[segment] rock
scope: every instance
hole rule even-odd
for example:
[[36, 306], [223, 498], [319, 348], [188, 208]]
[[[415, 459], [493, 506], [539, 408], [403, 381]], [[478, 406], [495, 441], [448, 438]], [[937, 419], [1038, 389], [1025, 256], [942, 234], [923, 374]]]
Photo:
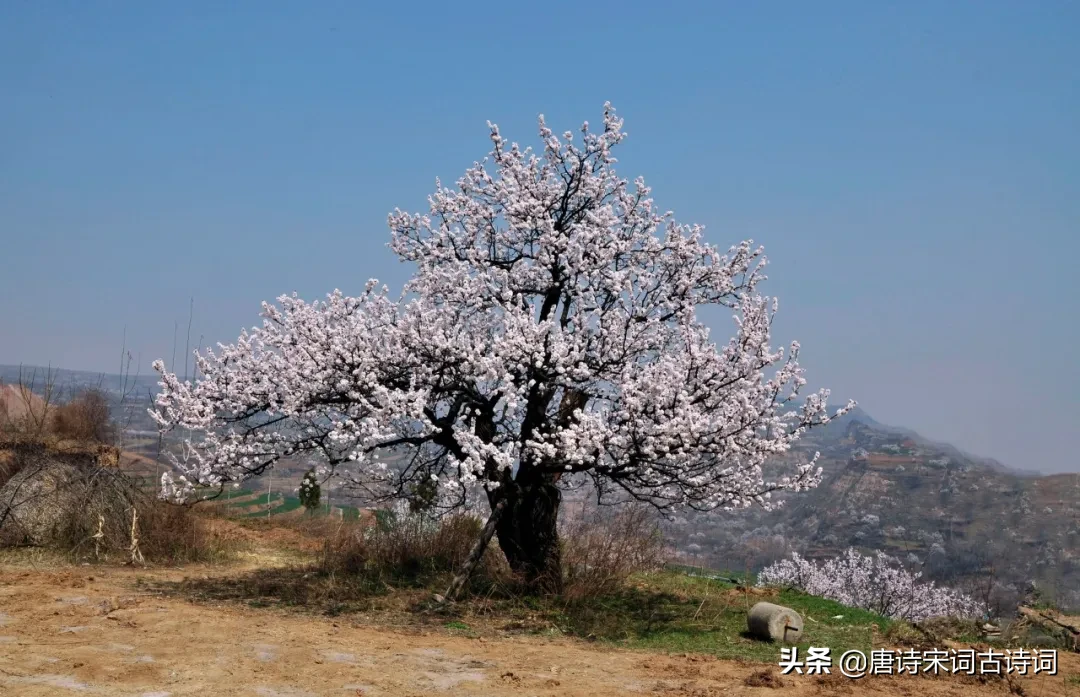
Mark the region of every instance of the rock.
[[84, 504], [86, 490], [78, 469], [70, 465], [50, 462], [43, 465], [27, 467], [14, 476], [0, 488], [0, 512], [10, 509], [6, 524], [15, 530], [24, 542], [37, 545], [47, 544], [65, 523], [65, 511], [81, 508]]
[[750, 609], [747, 619], [749, 633], [756, 638], [768, 641], [791, 643], [797, 643], [802, 635], [803, 625], [803, 620], [797, 612], [789, 608], [765, 602], [759, 602]]
[[[0, 488], [0, 535], [6, 542], [42, 546], [61, 546], [67, 551], [77, 544], [82, 553], [128, 552], [130, 547], [131, 507], [147, 498], [133, 480], [116, 471], [99, 465], [92, 453], [60, 452], [43, 447], [16, 452], [18, 470]], [[0, 442], [0, 454], [5, 452]]]

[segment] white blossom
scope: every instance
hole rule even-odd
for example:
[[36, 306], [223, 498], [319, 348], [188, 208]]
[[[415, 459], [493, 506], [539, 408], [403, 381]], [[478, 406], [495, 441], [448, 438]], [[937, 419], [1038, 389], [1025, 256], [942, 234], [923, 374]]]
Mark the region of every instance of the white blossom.
[[849, 548], [844, 554], [819, 564], [793, 553], [791, 558], [778, 561], [760, 572], [758, 586], [791, 587], [850, 606], [872, 611], [884, 616], [912, 621], [920, 621], [935, 616], [981, 617], [986, 609], [977, 601], [960, 591], [922, 580], [922, 572], [908, 572], [897, 559], [879, 551], [873, 555], [863, 555]]

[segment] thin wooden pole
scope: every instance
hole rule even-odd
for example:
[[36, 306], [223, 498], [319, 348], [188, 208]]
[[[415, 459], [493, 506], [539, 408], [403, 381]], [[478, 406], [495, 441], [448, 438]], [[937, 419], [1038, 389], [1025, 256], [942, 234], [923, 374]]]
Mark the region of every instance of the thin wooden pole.
[[443, 597], [436, 596], [436, 600], [441, 603], [452, 601], [456, 595], [468, 580], [475, 567], [480, 560], [495, 531], [496, 525], [506, 506], [506, 500], [502, 499], [496, 504], [483, 529], [480, 536], [475, 543], [461, 571], [453, 578]]

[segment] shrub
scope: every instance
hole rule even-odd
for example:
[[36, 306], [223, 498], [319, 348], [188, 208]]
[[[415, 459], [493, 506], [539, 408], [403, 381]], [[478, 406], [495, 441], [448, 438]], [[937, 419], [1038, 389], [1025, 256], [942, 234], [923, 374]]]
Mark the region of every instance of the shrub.
[[[377, 519], [341, 524], [328, 536], [323, 549], [321, 565], [324, 570], [363, 576], [370, 579], [416, 586], [422, 586], [444, 580], [463, 565], [483, 525], [483, 521], [470, 514], [457, 514], [441, 517], [428, 513], [415, 513], [404, 510], [390, 515], [384, 514]], [[498, 565], [497, 550], [489, 549], [476, 575], [478, 579], [492, 578]]]
[[[441, 517], [429, 512], [418, 512], [413, 505], [403, 505], [392, 511], [378, 511], [368, 519], [357, 524], [339, 523], [326, 536], [321, 562], [323, 571], [355, 575], [371, 580], [416, 586], [434, 586], [441, 591], [441, 585], [460, 570], [480, 535], [484, 520], [474, 515], [456, 514]], [[560, 532], [564, 598], [579, 599], [617, 592], [632, 574], [660, 569], [667, 558], [655, 511], [645, 506], [626, 506], [617, 508], [587, 508], [562, 523]], [[470, 581], [474, 588], [499, 586], [503, 592], [519, 593], [522, 579], [513, 577], [499, 547], [490, 545]]]
[[110, 443], [115, 435], [115, 427], [111, 420], [108, 400], [100, 390], [89, 389], [81, 392], [68, 402], [57, 407], [54, 412], [51, 425], [53, 433], [60, 438], [101, 443]]
[[315, 469], [312, 469], [304, 474], [298, 491], [298, 495], [302, 506], [309, 512], [319, 507], [321, 496], [321, 489]]
[[579, 513], [565, 521], [561, 529], [563, 570], [565, 579], [563, 592], [565, 597], [572, 599], [604, 595], [617, 591], [635, 573], [659, 570], [666, 560], [664, 543], [655, 512], [644, 506], [626, 504], [618, 508], [583, 507]]
[[140, 547], [143, 555], [148, 561], [161, 562], [215, 562], [233, 551], [233, 544], [219, 535], [209, 520], [193, 508], [154, 499], [144, 498], [137, 504]]

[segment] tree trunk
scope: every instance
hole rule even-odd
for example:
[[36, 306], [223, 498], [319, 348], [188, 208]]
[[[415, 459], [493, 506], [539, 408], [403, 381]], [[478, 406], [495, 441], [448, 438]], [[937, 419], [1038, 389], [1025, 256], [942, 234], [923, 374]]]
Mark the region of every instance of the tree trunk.
[[493, 492], [493, 504], [505, 500], [505, 510], [496, 525], [498, 541], [511, 569], [522, 578], [529, 592], [542, 593], [559, 593], [562, 588], [562, 580], [557, 520], [562, 492], [552, 483], [543, 480], [530, 482], [509, 482]]

